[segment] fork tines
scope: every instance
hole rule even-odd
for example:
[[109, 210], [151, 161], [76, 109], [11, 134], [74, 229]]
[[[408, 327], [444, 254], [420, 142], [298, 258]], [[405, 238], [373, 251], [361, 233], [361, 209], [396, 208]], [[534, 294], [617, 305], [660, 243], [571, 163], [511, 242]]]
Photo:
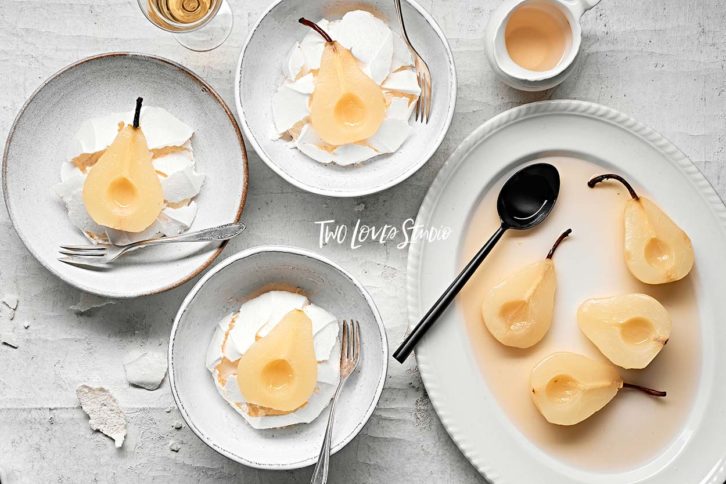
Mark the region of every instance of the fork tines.
[[416, 55], [415, 70], [416, 68], [417, 81], [419, 85], [421, 92], [415, 107], [416, 113], [415, 118], [417, 122], [428, 123], [431, 111], [431, 93], [432, 89], [430, 73], [429, 69], [427, 65], [420, 56]]
[[[350, 372], [354, 369], [357, 364], [360, 357], [360, 326], [358, 320], [352, 320], [349, 322], [344, 319], [343, 324], [341, 342], [341, 369]], [[347, 366], [352, 366], [349, 368], [344, 368]]]

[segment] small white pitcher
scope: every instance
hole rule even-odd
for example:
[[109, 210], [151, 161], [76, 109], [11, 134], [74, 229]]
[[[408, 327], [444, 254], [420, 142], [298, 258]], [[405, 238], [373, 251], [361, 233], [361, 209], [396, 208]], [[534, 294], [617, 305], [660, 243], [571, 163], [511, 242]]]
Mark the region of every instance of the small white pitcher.
[[[600, 0], [505, 0], [490, 16], [485, 38], [487, 57], [495, 73], [507, 84], [516, 89], [527, 91], [539, 91], [551, 88], [561, 83], [570, 73], [580, 50], [582, 32], [580, 24], [580, 17], [588, 10], [598, 4]], [[564, 52], [561, 59], [552, 69], [544, 71], [536, 71], [527, 69], [514, 62], [508, 52], [505, 40], [505, 32], [507, 24], [513, 12], [524, 4], [542, 6], [549, 9], [556, 9], [568, 22], [570, 29], [570, 36], [566, 43]]]

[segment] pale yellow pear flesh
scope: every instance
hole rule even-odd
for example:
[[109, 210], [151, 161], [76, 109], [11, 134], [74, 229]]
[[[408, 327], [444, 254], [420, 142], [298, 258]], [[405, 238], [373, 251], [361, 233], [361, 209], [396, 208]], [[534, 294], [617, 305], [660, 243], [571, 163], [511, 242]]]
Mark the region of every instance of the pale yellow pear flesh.
[[312, 127], [324, 142], [334, 146], [360, 142], [369, 138], [377, 132], [385, 118], [387, 106], [382, 89], [369, 77], [361, 69], [350, 51], [336, 42], [326, 42], [309, 107]]
[[487, 294], [482, 304], [482, 314], [483, 320], [490, 333], [501, 343], [509, 347], [526, 348], [536, 345], [546, 334], [552, 325], [556, 287], [557, 283], [554, 262], [548, 258], [523, 267], [492, 288]]
[[237, 368], [237, 383], [242, 394], [248, 403], [284, 412], [291, 412], [299, 408], [307, 402], [315, 389], [317, 380], [317, 360], [315, 355], [311, 320], [302, 310], [293, 310], [284, 317], [265, 337], [255, 342], [239, 360]]
[[578, 325], [587, 338], [614, 364], [626, 369], [642, 369], [649, 365], [668, 341], [671, 331], [671, 320], [667, 311], [656, 299], [644, 294], [628, 294], [611, 297], [586, 300], [579, 308], [577, 314]]
[[614, 366], [577, 354], [568, 352], [559, 352], [550, 355], [538, 363], [533, 369], [530, 376], [530, 389], [534, 404], [548, 422], [559, 425], [567, 426], [579, 423], [596, 413], [614, 398], [623, 385], [623, 381]]
[[625, 261], [630, 272], [639, 280], [648, 284], [661, 284], [680, 280], [689, 273], [694, 263], [694, 254], [691, 241], [686, 233], [679, 227], [655, 204], [647, 198], [640, 197], [636, 200], [632, 199], [627, 202], [624, 213], [624, 233]]
[[152, 154], [149, 149], [144, 135], [141, 129], [126, 124], [120, 131], [112, 143], [89, 171], [83, 187], [83, 201], [89, 216], [99, 225], [128, 232], [141, 232], [153, 224], [164, 206], [163, 190], [152, 163]]

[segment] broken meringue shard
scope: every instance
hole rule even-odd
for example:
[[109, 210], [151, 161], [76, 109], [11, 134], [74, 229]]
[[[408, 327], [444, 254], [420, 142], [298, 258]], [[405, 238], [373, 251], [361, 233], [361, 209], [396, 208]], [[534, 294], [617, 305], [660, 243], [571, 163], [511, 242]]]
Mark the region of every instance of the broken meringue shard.
[[[408, 48], [398, 33], [392, 31], [385, 22], [366, 11], [356, 10], [348, 12], [339, 20], [331, 21], [323, 19], [316, 23], [340, 46], [353, 57], [363, 76], [373, 81], [373, 85], [383, 90], [385, 97], [385, 114], [382, 122], [374, 124], [373, 135], [367, 132], [364, 139], [352, 138], [356, 142], [346, 142], [344, 137], [331, 137], [329, 123], [325, 124], [326, 133], [316, 132], [311, 123], [314, 98], [321, 99], [320, 88], [325, 87], [322, 63], [327, 42], [317, 32], [309, 31], [302, 40], [293, 45], [283, 65], [282, 71], [285, 79], [274, 95], [272, 101], [273, 138], [291, 141], [290, 145], [319, 163], [345, 166], [357, 164], [381, 155], [399, 150], [411, 134], [412, 130], [409, 121], [420, 92], [413, 67], [413, 61]], [[331, 97], [335, 97], [331, 89], [326, 88]], [[318, 123], [317, 130], [323, 130], [322, 124]], [[356, 112], [366, 112], [365, 108]]]
[[167, 373], [167, 360], [163, 354], [151, 352], [131, 352], [124, 360], [123, 364], [127, 382], [131, 385], [146, 389], [152, 391], [158, 389], [161, 385]]
[[146, 106], [141, 109], [140, 120], [149, 150], [151, 150], [153, 167], [163, 190], [164, 207], [154, 222], [142, 232], [131, 232], [109, 228], [98, 224], [89, 216], [83, 198], [83, 186], [91, 167], [99, 160], [118, 134], [121, 123], [133, 123], [133, 112], [115, 113], [90, 119], [83, 123], [76, 134], [75, 143], [70, 152], [70, 159], [61, 164], [61, 182], [52, 188], [65, 205], [70, 221], [92, 242], [111, 242], [120, 245], [156, 237], [180, 234], [188, 230], [196, 217], [197, 207], [193, 200], [200, 192], [206, 176], [197, 172], [191, 140], [194, 132], [192, 128], [161, 107]]
[[126, 425], [126, 418], [118, 403], [111, 393], [106, 388], [100, 387], [93, 387], [86, 385], [80, 385], [76, 390], [76, 394], [82, 408], [89, 417], [89, 424], [92, 430], [100, 432], [114, 440], [116, 448], [120, 448], [123, 444], [127, 432]]

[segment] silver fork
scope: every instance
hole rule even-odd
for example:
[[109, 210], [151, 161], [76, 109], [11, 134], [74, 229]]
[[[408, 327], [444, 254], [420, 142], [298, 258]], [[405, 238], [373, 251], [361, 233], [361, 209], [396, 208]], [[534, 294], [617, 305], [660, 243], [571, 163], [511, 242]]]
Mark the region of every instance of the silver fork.
[[59, 253], [69, 257], [62, 257], [57, 260], [65, 263], [82, 267], [103, 267], [107, 264], [117, 259], [130, 251], [155, 245], [182, 242], [217, 241], [228, 240], [240, 234], [245, 228], [244, 223], [233, 223], [174, 236], [151, 239], [124, 245], [103, 244], [99, 245], [60, 245]]
[[328, 477], [332, 431], [334, 419], [335, 405], [343, 387], [348, 378], [356, 368], [359, 362], [360, 358], [361, 345], [360, 340], [360, 326], [358, 321], [352, 321], [349, 323], [344, 320], [343, 325], [341, 341], [340, 372], [340, 381], [330, 404], [330, 411], [324, 439], [315, 469], [312, 476], [311, 484], [326, 484]]
[[414, 59], [414, 65], [416, 72], [418, 84], [421, 91], [416, 106], [416, 121], [425, 123], [429, 122], [432, 104], [432, 84], [430, 70], [426, 63], [413, 46], [408, 37], [403, 18], [401, 4], [401, 0], [394, 0], [394, 2], [399, 19], [404, 40], [408, 47]]

